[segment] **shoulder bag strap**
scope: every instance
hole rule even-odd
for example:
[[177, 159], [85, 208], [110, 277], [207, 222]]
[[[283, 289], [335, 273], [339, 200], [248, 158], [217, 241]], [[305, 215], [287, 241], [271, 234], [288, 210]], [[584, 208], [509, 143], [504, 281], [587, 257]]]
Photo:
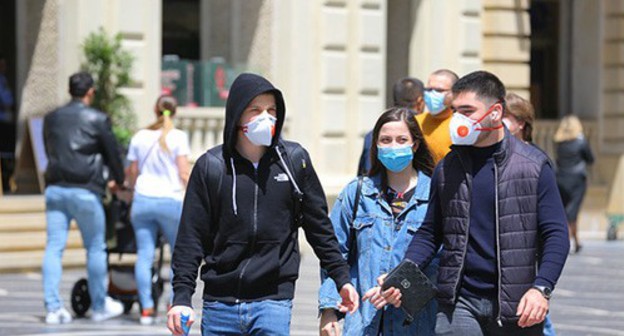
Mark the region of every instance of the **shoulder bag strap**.
[[355, 258], [357, 254], [357, 242], [356, 231], [354, 226], [354, 222], [357, 216], [357, 212], [359, 207], [359, 202], [361, 197], [361, 193], [364, 176], [360, 175], [358, 178], [358, 182], [355, 196], [354, 203], [352, 207], [353, 211], [349, 231], [350, 231], [349, 235], [350, 241], [348, 255], [348, 262], [350, 266], [355, 262]]

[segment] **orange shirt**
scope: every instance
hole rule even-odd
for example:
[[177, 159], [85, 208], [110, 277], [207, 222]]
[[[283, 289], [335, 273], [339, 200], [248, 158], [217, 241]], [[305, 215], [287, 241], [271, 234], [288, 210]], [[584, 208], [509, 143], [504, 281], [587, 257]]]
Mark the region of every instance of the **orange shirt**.
[[450, 152], [450, 147], [452, 143], [450, 135], [450, 121], [452, 116], [451, 112], [448, 117], [443, 119], [434, 118], [429, 112], [416, 115], [416, 120], [421, 128], [425, 140], [433, 157], [435, 164], [436, 164]]

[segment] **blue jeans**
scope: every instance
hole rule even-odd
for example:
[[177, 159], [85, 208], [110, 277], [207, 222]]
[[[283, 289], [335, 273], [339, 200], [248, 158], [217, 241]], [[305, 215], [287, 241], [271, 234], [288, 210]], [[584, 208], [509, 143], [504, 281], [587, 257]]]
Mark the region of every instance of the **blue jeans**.
[[144, 196], [135, 193], [131, 210], [131, 221], [134, 229], [137, 246], [137, 260], [135, 266], [135, 274], [139, 296], [139, 301], [143, 309], [149, 309], [154, 307], [154, 302], [152, 298], [152, 267], [154, 262], [155, 250], [158, 231], [162, 232], [173, 252], [182, 209], [182, 201], [169, 198], [160, 198]]
[[58, 290], [62, 275], [62, 257], [66, 244], [71, 220], [75, 219], [82, 236], [83, 244], [87, 251], [87, 264], [88, 286], [93, 311], [103, 310], [108, 285], [107, 270], [107, 259], [105, 239], [105, 217], [103, 207], [99, 196], [89, 190], [81, 188], [72, 188], [56, 186], [50, 186], [45, 189], [47, 232], [47, 239], [42, 269], [45, 308], [49, 311], [54, 311], [64, 306]]
[[550, 314], [548, 313], [545, 318], [544, 325], [544, 336], [555, 336], [556, 334], [554, 327], [550, 318]]
[[439, 306], [435, 330], [437, 336], [472, 336], [495, 335], [505, 336], [509, 335], [513, 336], [516, 335], [521, 336], [543, 335], [544, 324], [542, 323], [526, 328], [521, 328], [515, 324], [506, 324], [502, 327], [498, 326], [495, 318], [496, 302], [492, 300], [460, 296], [458, 301], [454, 307], [443, 306]]
[[264, 301], [236, 303], [227, 303], [215, 301], [204, 301], [201, 326], [202, 336], [223, 335], [273, 335], [277, 336], [282, 335], [286, 336], [290, 335], [290, 327], [292, 304], [292, 300], [262, 300]]

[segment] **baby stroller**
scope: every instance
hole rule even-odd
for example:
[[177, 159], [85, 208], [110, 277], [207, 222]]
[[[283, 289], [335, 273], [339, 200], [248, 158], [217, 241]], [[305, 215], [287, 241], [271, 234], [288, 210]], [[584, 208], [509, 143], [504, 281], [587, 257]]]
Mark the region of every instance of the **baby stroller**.
[[[130, 312], [135, 302], [138, 302], [138, 293], [134, 273], [134, 265], [120, 264], [110, 264], [111, 254], [116, 254], [119, 262], [124, 254], [136, 254], [137, 250], [133, 227], [130, 221], [130, 204], [114, 196], [111, 200], [105, 204], [107, 235], [107, 260], [109, 272], [109, 282], [108, 295], [113, 298], [122, 302], [126, 314]], [[152, 268], [152, 295], [155, 309], [157, 309], [159, 299], [163, 292], [164, 282], [161, 273], [164, 257], [164, 241], [160, 233], [157, 240], [157, 257]], [[88, 290], [88, 282], [86, 278], [81, 278], [75, 283], [71, 292], [71, 306], [77, 317], [83, 317], [91, 305], [91, 301]]]

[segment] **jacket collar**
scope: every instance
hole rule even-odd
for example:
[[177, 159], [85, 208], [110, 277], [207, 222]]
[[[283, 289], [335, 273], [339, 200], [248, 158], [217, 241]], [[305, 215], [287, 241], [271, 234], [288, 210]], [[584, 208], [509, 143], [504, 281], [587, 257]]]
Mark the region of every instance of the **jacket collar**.
[[86, 106], [83, 101], [79, 98], [72, 98], [68, 104], [69, 105], [73, 105]]
[[[504, 130], [505, 134], [500, 147], [493, 155], [494, 160], [498, 166], [504, 166], [508, 162], [510, 154], [514, 147], [517, 140], [509, 131], [506, 127]], [[468, 146], [464, 146], [452, 145], [451, 149], [459, 154], [460, 158], [463, 162], [467, 164], [466, 170], [471, 166], [472, 160], [468, 151]]]
[[[377, 174], [377, 175], [369, 177], [365, 177], [363, 181], [362, 190], [362, 195], [368, 196], [370, 197], [379, 196], [381, 192], [382, 184], [381, 174]], [[424, 202], [428, 201], [429, 197], [429, 193], [430, 183], [424, 183], [424, 181], [429, 178], [429, 177], [422, 172], [420, 170], [418, 173], [418, 182], [415, 188], [414, 195], [411, 200], [410, 203], [414, 201]]]
[[504, 137], [501, 144], [499, 151], [495, 152], [493, 156], [499, 166], [503, 166], [507, 163], [510, 156], [511, 151], [512, 151], [515, 144], [514, 141], [518, 141], [509, 131], [505, 126], [504, 131]]

